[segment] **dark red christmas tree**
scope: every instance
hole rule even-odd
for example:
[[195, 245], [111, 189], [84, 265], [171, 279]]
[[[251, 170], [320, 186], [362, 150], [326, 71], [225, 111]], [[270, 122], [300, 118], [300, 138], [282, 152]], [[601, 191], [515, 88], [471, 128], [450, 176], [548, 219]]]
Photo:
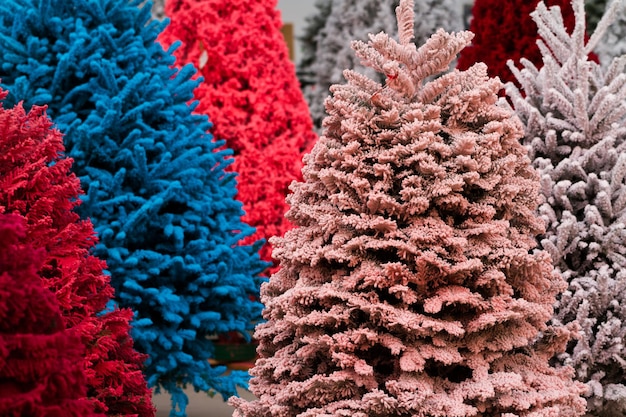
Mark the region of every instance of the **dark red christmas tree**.
[[[472, 10], [472, 16], [469, 30], [475, 34], [472, 44], [460, 52], [457, 64], [457, 69], [466, 70], [477, 62], [484, 62], [488, 67], [488, 74], [492, 77], [498, 76], [502, 82], [517, 82], [507, 65], [507, 60], [511, 59], [515, 62], [519, 62], [524, 57], [540, 67], [542, 63], [542, 56], [536, 42], [539, 38], [536, 24], [529, 14], [535, 10], [539, 0], [475, 0]], [[545, 0], [546, 6], [557, 6], [561, 8], [565, 26], [570, 31], [574, 28], [574, 15], [570, 0]]]
[[45, 254], [45, 250], [35, 250], [29, 245], [19, 244], [26, 239], [22, 216], [1, 214], [0, 219], [0, 415], [4, 417], [34, 416], [39, 417], [90, 417], [103, 416], [94, 412], [94, 404], [85, 397], [87, 389], [85, 372], [82, 361], [84, 346], [75, 332], [65, 330], [63, 321], [55, 295], [43, 286], [37, 272]]
[[[87, 377], [87, 395], [92, 401], [96, 411], [112, 416], [153, 416], [155, 412], [142, 370], [144, 356], [135, 351], [129, 333], [132, 311], [116, 309], [103, 313], [114, 292], [104, 271], [105, 262], [89, 254], [97, 239], [90, 221], [81, 221], [73, 209], [79, 204], [80, 184], [78, 178], [69, 172], [73, 160], [63, 157], [62, 136], [45, 114], [45, 107], [34, 106], [27, 114], [20, 104], [11, 109], [4, 109], [0, 103], [0, 213], [15, 214], [24, 218], [26, 233], [19, 242], [45, 251], [45, 256], [38, 272], [44, 287], [55, 293], [66, 327], [79, 335], [86, 349], [81, 362]], [[1, 91], [0, 100], [6, 97], [6, 91]]]
[[[229, 169], [237, 173], [238, 191], [237, 199], [241, 201], [246, 214], [241, 220], [257, 229], [255, 234], [247, 239], [247, 243], [274, 236], [282, 236], [291, 226], [284, 216], [288, 208], [285, 202], [290, 182], [301, 179], [302, 156], [313, 144], [316, 139], [308, 107], [299, 86], [294, 65], [289, 59], [287, 46], [280, 30], [282, 23], [276, 0], [253, 1], [245, 0], [171, 0], [165, 3], [165, 13], [172, 21], [160, 35], [159, 40], [167, 47], [180, 39], [183, 45], [174, 51], [178, 65], [192, 64], [198, 68], [203, 80], [195, 91], [195, 98], [199, 101], [196, 112], [208, 115], [213, 124], [212, 132], [217, 139], [226, 139], [226, 145], [234, 151], [234, 162]], [[271, 260], [271, 247], [267, 243], [260, 252], [262, 260]]]

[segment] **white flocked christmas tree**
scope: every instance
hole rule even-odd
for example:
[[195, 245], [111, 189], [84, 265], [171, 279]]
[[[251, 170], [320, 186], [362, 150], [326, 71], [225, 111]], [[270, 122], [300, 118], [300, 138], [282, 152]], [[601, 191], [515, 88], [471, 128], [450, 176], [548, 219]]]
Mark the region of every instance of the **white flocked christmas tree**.
[[538, 209], [548, 228], [540, 240], [541, 247], [551, 254], [556, 270], [567, 280], [569, 287], [558, 299], [553, 320], [557, 324], [580, 326], [580, 337], [568, 345], [567, 351], [555, 357], [558, 363], [574, 366], [577, 378], [587, 384], [588, 415], [602, 417], [626, 417], [626, 278], [626, 102], [626, 56], [617, 57], [605, 66], [588, 59], [588, 55], [603, 37], [605, 31], [621, 6], [618, 1], [612, 2], [590, 39], [585, 42], [585, 16], [583, 0], [572, 0], [577, 22], [571, 35], [564, 29], [559, 8], [549, 9], [541, 2], [533, 14], [542, 38], [539, 42], [543, 57], [543, 67], [538, 69], [528, 61], [522, 60], [520, 69], [509, 63], [521, 85], [521, 91], [511, 84], [507, 84], [507, 93], [516, 111], [525, 125], [524, 143], [529, 150], [531, 159], [541, 176], [543, 202]]

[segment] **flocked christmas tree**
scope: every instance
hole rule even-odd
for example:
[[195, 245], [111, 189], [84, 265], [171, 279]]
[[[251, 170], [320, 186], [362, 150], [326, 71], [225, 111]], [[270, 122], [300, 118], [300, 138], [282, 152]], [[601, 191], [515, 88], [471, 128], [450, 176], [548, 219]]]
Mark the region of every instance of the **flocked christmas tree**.
[[140, 0], [8, 0], [0, 3], [0, 80], [11, 89], [10, 101], [24, 100], [26, 107], [47, 102], [52, 119], [64, 133], [67, 154], [75, 159], [73, 167], [86, 191], [78, 210], [83, 217], [92, 219], [100, 240], [93, 253], [106, 260], [119, 305], [132, 308], [136, 313], [132, 333], [138, 350], [150, 356], [145, 363], [149, 386], [163, 387], [173, 394], [173, 413], [184, 413], [187, 399], [181, 388], [188, 384], [201, 391], [215, 390], [227, 397], [236, 393], [236, 385], [246, 385], [247, 373], [242, 371], [225, 374], [225, 367], [212, 367], [208, 361], [215, 354], [211, 336], [236, 330], [245, 335], [260, 317], [261, 304], [251, 299], [258, 295], [264, 263], [259, 260], [258, 245], [240, 245], [241, 240], [253, 233], [253, 229], [241, 221], [242, 207], [235, 199], [235, 173], [225, 173], [229, 152], [207, 132], [210, 127], [206, 116], [194, 115], [188, 103], [198, 82], [190, 80], [195, 71], [189, 66], [180, 71], [173, 69], [174, 57], [155, 42], [162, 24], [150, 18], [150, 7], [138, 7]]
[[87, 386], [85, 371], [82, 358], [85, 348], [76, 332], [66, 330], [55, 295], [43, 285], [37, 272], [45, 255], [43, 248], [36, 250], [29, 245], [19, 243], [25, 239], [25, 229], [22, 216], [0, 214], [0, 415], [7, 417], [35, 416], [100, 417], [105, 415], [94, 413], [94, 404], [86, 398]]
[[[460, 52], [457, 68], [463, 70], [468, 68], [477, 62], [482, 62], [488, 65], [488, 74], [493, 77], [497, 76], [504, 82], [517, 82], [507, 65], [507, 60], [511, 59], [517, 62], [523, 57], [531, 61], [537, 66], [541, 66], [541, 54], [536, 43], [538, 38], [537, 27], [530, 15], [534, 11], [539, 0], [475, 0], [472, 9], [472, 17], [469, 30], [475, 34], [472, 44]], [[561, 8], [564, 21], [568, 31], [574, 27], [574, 15], [571, 7], [570, 0], [550, 0], [546, 3], [551, 6], [557, 5]]]
[[[39, 272], [42, 285], [56, 295], [65, 326], [81, 338], [80, 343], [87, 348], [78, 361], [87, 377], [87, 394], [96, 410], [110, 416], [149, 417], [155, 415], [150, 396], [142, 370], [144, 356], [135, 351], [129, 334], [132, 311], [118, 309], [102, 314], [104, 308], [113, 295], [113, 290], [103, 270], [104, 262], [89, 254], [97, 240], [90, 221], [81, 221], [73, 210], [78, 204], [78, 198], [81, 192], [78, 178], [69, 172], [72, 161], [62, 156], [63, 146], [61, 132], [52, 128], [52, 123], [44, 112], [45, 108], [35, 107], [27, 114], [21, 105], [6, 110], [0, 104], [0, 213], [9, 213], [23, 217], [26, 231], [19, 242], [45, 252]], [[0, 99], [4, 99], [7, 93], [2, 90]], [[34, 357], [32, 366], [39, 366]]]
[[[366, 41], [369, 33], [378, 33], [383, 30], [391, 36], [397, 35], [397, 30], [394, 11], [400, 0], [385, 1], [371, 0], [320, 0], [316, 3], [317, 13], [308, 17], [305, 33], [301, 40], [303, 56], [298, 65], [298, 70], [303, 82], [305, 95], [316, 128], [321, 131], [322, 121], [325, 116], [324, 101], [329, 94], [329, 87], [334, 84], [345, 82], [342, 72], [344, 68], [350, 68], [382, 83], [385, 79], [368, 67], [361, 64], [350, 48], [350, 41], [354, 39]], [[414, 42], [419, 45], [423, 44], [439, 27], [449, 31], [457, 31], [463, 27], [459, 3], [455, 0], [416, 0], [414, 4], [416, 19], [414, 25]]]
[[[242, 220], [256, 228], [256, 233], [247, 240], [280, 236], [291, 227], [284, 216], [288, 208], [285, 202], [289, 184], [300, 177], [303, 153], [309, 149], [317, 138], [313, 130], [308, 108], [298, 84], [293, 63], [289, 59], [287, 46], [280, 30], [282, 22], [274, 0], [250, 1], [244, 0], [169, 0], [166, 4], [166, 13], [172, 21], [158, 38], [165, 46], [181, 40], [183, 45], [174, 52], [180, 65], [191, 62], [198, 67], [203, 80], [194, 93], [199, 102], [196, 112], [210, 115], [213, 124], [212, 133], [216, 138], [223, 139], [234, 152], [233, 170], [238, 173], [237, 199], [243, 202], [245, 214]], [[262, 259], [271, 261], [271, 248], [268, 242], [261, 250]]]
[[[305, 162], [304, 182], [293, 184], [288, 217], [298, 226], [274, 241], [281, 268], [261, 289], [265, 321], [254, 332], [260, 343], [250, 386], [257, 399], [250, 402], [232, 398], [236, 416], [308, 417], [331, 416], [384, 417], [399, 416], [447, 417], [580, 416], [585, 410], [581, 384], [572, 382], [572, 369], [550, 367], [549, 357], [563, 349], [570, 333], [565, 327], [547, 327], [556, 294], [565, 284], [554, 272], [548, 253], [533, 249], [543, 225], [536, 213], [539, 181], [521, 144], [522, 125], [512, 111], [497, 103], [501, 82], [487, 76], [485, 64], [478, 64], [463, 72], [454, 71], [424, 84], [426, 78], [444, 72], [459, 50], [470, 42], [471, 32], [451, 34], [439, 29], [419, 50], [412, 42], [413, 3], [402, 0], [398, 9], [399, 44], [385, 33], [372, 35], [368, 43], [354, 42], [353, 47], [364, 63], [387, 77], [385, 86], [351, 70], [344, 72], [349, 83], [331, 87], [324, 133]], [[541, 346], [533, 343], [540, 332], [546, 335]]]
[[583, 0], [573, 0], [577, 26], [570, 36], [563, 27], [560, 12], [557, 8], [548, 9], [543, 2], [532, 15], [539, 28], [543, 67], [539, 69], [529, 61], [523, 59], [521, 71], [514, 70], [522, 88], [521, 93], [513, 84], [507, 85], [507, 92], [526, 129], [523, 141], [530, 151], [531, 160], [540, 174], [542, 202], [538, 210], [548, 229], [540, 238], [541, 246], [550, 253], [557, 271], [567, 280], [569, 287], [559, 298], [555, 311], [554, 324], [577, 323], [581, 328], [581, 336], [568, 345], [566, 352], [556, 356], [561, 364], [574, 366], [577, 379], [586, 383], [589, 414], [600, 417], [622, 417], [626, 415], [626, 235], [624, 227], [626, 220], [626, 76], [624, 72], [626, 56], [616, 58], [606, 70], [586, 57], [602, 37], [606, 26], [615, 15], [618, 3], [614, 2], [588, 42], [584, 40], [585, 24]]

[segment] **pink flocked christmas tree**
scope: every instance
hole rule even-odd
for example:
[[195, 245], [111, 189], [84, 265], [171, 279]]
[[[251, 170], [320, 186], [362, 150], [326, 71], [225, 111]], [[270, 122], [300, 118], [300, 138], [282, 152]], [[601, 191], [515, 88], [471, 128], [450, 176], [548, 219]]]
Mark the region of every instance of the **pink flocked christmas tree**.
[[0, 415], [4, 417], [105, 417], [94, 412], [94, 404], [87, 399], [87, 380], [82, 362], [85, 348], [76, 332], [65, 330], [58, 303], [53, 293], [43, 286], [37, 271], [41, 265], [45, 254], [43, 250], [36, 250], [29, 245], [21, 244], [26, 234], [22, 216], [0, 214]]
[[[502, 82], [488, 77], [484, 63], [446, 74], [427, 83], [423, 80], [443, 72], [472, 36], [470, 32], [450, 34], [440, 29], [418, 50], [412, 41], [413, 1], [402, 1], [398, 9], [399, 43], [383, 32], [370, 36], [369, 43], [352, 42], [356, 53], [365, 64], [386, 75], [386, 86], [349, 70], [344, 73], [348, 84], [332, 86], [322, 137], [305, 160], [304, 182], [293, 184], [288, 217], [297, 227], [273, 241], [280, 268], [261, 289], [267, 322], [258, 326], [255, 335], [260, 343], [250, 386], [256, 400], [231, 399], [237, 417], [388, 417], [397, 416], [448, 417], [581, 416], [585, 407], [581, 384], [572, 381], [572, 368], [552, 368], [548, 359], [563, 348], [571, 335], [566, 328], [547, 327], [556, 294], [564, 288], [564, 280], [554, 273], [549, 254], [535, 249], [535, 238], [544, 228], [536, 214], [539, 180], [519, 140], [524, 133], [519, 119], [497, 99]], [[534, 343], [541, 332], [542, 344]]]
[[[301, 179], [302, 158], [317, 139], [307, 105], [296, 77], [294, 65], [289, 59], [287, 46], [280, 30], [282, 22], [274, 0], [167, 0], [164, 11], [171, 20], [158, 39], [167, 47], [180, 40], [183, 44], [174, 51], [178, 65], [192, 64], [198, 68], [203, 80], [194, 92], [198, 103], [196, 112], [208, 115], [213, 124], [212, 133], [218, 139], [224, 139], [234, 153], [234, 162], [229, 168], [238, 174], [237, 199], [242, 201], [245, 214], [241, 220], [256, 228], [256, 233], [243, 242], [250, 243], [262, 238], [281, 236], [291, 227], [284, 216], [288, 208], [285, 202], [289, 184], [294, 180]], [[262, 260], [271, 261], [271, 247], [267, 242], [260, 252]]]

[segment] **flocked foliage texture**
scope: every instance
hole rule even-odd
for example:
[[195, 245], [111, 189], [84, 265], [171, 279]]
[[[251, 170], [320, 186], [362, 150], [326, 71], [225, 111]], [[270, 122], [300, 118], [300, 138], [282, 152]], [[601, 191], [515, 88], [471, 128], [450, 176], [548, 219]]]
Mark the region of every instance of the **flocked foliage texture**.
[[45, 256], [44, 247], [37, 250], [30, 245], [21, 243], [25, 241], [24, 218], [18, 215], [0, 214], [0, 414], [4, 417], [21, 417], [26, 416], [49, 417], [65, 416], [70, 417], [101, 417], [105, 415], [94, 412], [94, 404], [87, 397], [87, 380], [82, 358], [85, 348], [78, 333], [64, 328], [64, 321], [55, 295], [44, 286], [38, 272]]
[[[385, 1], [371, 0], [317, 0], [316, 5], [316, 13], [307, 17], [303, 35], [300, 40], [303, 53], [298, 65], [298, 72], [316, 129], [321, 132], [322, 122], [326, 115], [324, 103], [329, 94], [330, 85], [346, 82], [342, 74], [345, 68], [350, 68], [380, 82], [384, 82], [384, 76], [360, 62], [350, 47], [350, 41], [355, 40], [367, 41], [369, 33], [377, 33], [384, 31], [394, 37], [397, 33], [394, 11], [400, 0]], [[457, 31], [463, 28], [459, 5], [456, 0], [415, 0], [414, 42], [418, 45], [423, 44], [439, 27], [449, 31]]]
[[[468, 68], [478, 61], [486, 64], [488, 68], [488, 74], [493, 77], [497, 76], [504, 82], [517, 82], [507, 65], [507, 59], [517, 62], [522, 58], [528, 59], [540, 68], [542, 61], [542, 55], [536, 43], [538, 36], [537, 27], [530, 15], [535, 9], [540, 0], [475, 0], [472, 9], [472, 16], [469, 29], [475, 34], [472, 44], [460, 52], [457, 68], [463, 70]], [[546, 2], [548, 6], [557, 6], [561, 8], [565, 26], [570, 32], [574, 25], [574, 16], [570, 0], [550, 0]]]
[[614, 2], [590, 39], [585, 41], [585, 14], [582, 0], [573, 0], [577, 26], [570, 35], [564, 30], [559, 10], [540, 3], [533, 15], [539, 29], [543, 66], [540, 70], [529, 60], [521, 60], [519, 70], [511, 63], [523, 91], [511, 84], [507, 86], [507, 92], [516, 111], [525, 125], [523, 144], [528, 147], [531, 159], [541, 178], [541, 202], [539, 212], [546, 225], [546, 231], [540, 238], [541, 247], [551, 254], [556, 270], [568, 281], [568, 288], [559, 298], [555, 308], [554, 324], [576, 323], [582, 328], [580, 337], [569, 344], [566, 351], [557, 356], [558, 363], [575, 367], [577, 379], [586, 383], [589, 415], [601, 417], [622, 417], [626, 415], [626, 233], [626, 124], [626, 56], [616, 57], [606, 69], [586, 56], [602, 38], [610, 19], [615, 17], [618, 3]]
[[[216, 138], [225, 140], [227, 146], [234, 150], [234, 162], [230, 168], [238, 173], [237, 198], [242, 202], [245, 214], [242, 220], [256, 228], [256, 233], [244, 242], [281, 235], [292, 226], [284, 217], [288, 207], [285, 202], [290, 183], [301, 178], [302, 157], [311, 147], [317, 138], [313, 130], [307, 104], [300, 89], [293, 64], [289, 59], [287, 46], [281, 31], [282, 22], [275, 0], [250, 1], [242, 0], [167, 0], [166, 13], [172, 20], [159, 37], [159, 41], [168, 46], [181, 39], [183, 45], [174, 51], [178, 64], [191, 63], [198, 67], [202, 80], [195, 92], [195, 98], [199, 101], [196, 112], [209, 115], [213, 123], [212, 133]], [[271, 246], [267, 242], [261, 250], [262, 260], [271, 261]]]
[[192, 115], [193, 107], [186, 103], [193, 98], [193, 68], [173, 69], [174, 56], [155, 41], [163, 24], [151, 18], [150, 8], [137, 1], [99, 0], [6, 0], [0, 6], [0, 80], [11, 89], [8, 98], [12, 104], [22, 99], [27, 107], [47, 102], [51, 118], [63, 133], [67, 154], [74, 159], [73, 168], [86, 192], [78, 209], [81, 216], [92, 220], [100, 241], [93, 252], [107, 262], [118, 305], [135, 310], [132, 334], [138, 350], [149, 355], [145, 363], [149, 386], [164, 388], [172, 394], [172, 415], [183, 415], [188, 400], [181, 387], [188, 384], [201, 391], [216, 391], [228, 396], [236, 394], [236, 386], [246, 386], [248, 375], [243, 370], [225, 374], [226, 367], [209, 365], [215, 351], [211, 336], [234, 331], [247, 335], [261, 315], [261, 304], [251, 299], [257, 297], [265, 264], [259, 260], [258, 244], [240, 245], [241, 240], [254, 232], [242, 219], [241, 203], [235, 200], [235, 173], [225, 173], [230, 151], [206, 132], [211, 128], [206, 116]]
[[[398, 9], [399, 42], [384, 33], [372, 35], [369, 42], [354, 41], [353, 47], [363, 62], [388, 77], [385, 85], [347, 69], [347, 84], [332, 86], [324, 133], [307, 159], [303, 170], [304, 182], [293, 184], [288, 217], [298, 226], [274, 241], [281, 268], [261, 289], [265, 321], [254, 332], [260, 343], [250, 386], [257, 400], [231, 399], [237, 417], [404, 416], [452, 417], [581, 416], [585, 409], [581, 383], [572, 382], [572, 368], [552, 368], [549, 357], [562, 350], [570, 335], [567, 327], [547, 327], [556, 295], [565, 282], [554, 272], [548, 253], [534, 249], [544, 224], [536, 214], [539, 180], [520, 142], [523, 126], [511, 110], [498, 103], [499, 80], [487, 77], [485, 64], [478, 64], [463, 72], [457, 70], [425, 83], [426, 78], [443, 73], [459, 51], [471, 41], [471, 32], [451, 34], [439, 29], [419, 50], [412, 42], [413, 1], [402, 1]], [[540, 333], [547, 334], [541, 345], [533, 343]]]
[[[24, 220], [26, 231], [19, 241], [45, 253], [39, 272], [42, 285], [56, 295], [65, 326], [81, 338], [81, 343], [87, 347], [79, 362], [87, 376], [87, 395], [95, 403], [95, 410], [110, 416], [148, 417], [155, 415], [150, 396], [142, 370], [145, 357], [137, 352], [129, 335], [132, 311], [116, 309], [105, 314], [100, 314], [113, 295], [113, 290], [103, 270], [105, 263], [90, 253], [97, 241], [91, 221], [81, 220], [75, 211], [81, 191], [78, 178], [69, 172], [73, 160], [63, 157], [62, 133], [52, 127], [52, 123], [45, 113], [45, 108], [35, 106], [27, 114], [20, 103], [11, 109], [0, 108], [0, 212], [21, 216]], [[2, 91], [0, 99], [4, 99], [7, 93]]]

